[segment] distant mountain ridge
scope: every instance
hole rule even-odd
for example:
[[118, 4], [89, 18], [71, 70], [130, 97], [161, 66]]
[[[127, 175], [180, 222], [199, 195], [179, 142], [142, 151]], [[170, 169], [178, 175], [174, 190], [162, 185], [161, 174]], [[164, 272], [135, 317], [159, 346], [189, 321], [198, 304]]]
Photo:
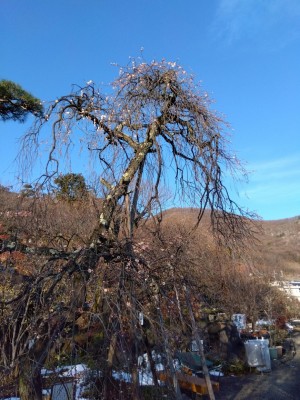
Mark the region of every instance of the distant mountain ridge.
[[[253, 260], [255, 265], [260, 269], [262, 268], [272, 274], [274, 274], [274, 278], [289, 280], [293, 279], [300, 280], [300, 215], [295, 217], [277, 220], [269, 220], [271, 221], [260, 220], [255, 222], [259, 232], [256, 236], [258, 240], [257, 245], [253, 246]], [[164, 219], [165, 223], [176, 220], [186, 226], [191, 226], [196, 222], [198, 213], [197, 209], [189, 208], [174, 208], [164, 211]], [[204, 213], [203, 221], [201, 221], [201, 226], [208, 229], [202, 229], [203, 234], [209, 235], [209, 213]]]
[[300, 216], [294, 216], [296, 217], [277, 220], [265, 221], [261, 221], [262, 232], [259, 238], [261, 241], [261, 251], [265, 253], [263, 257], [267, 266], [270, 268], [274, 267], [274, 272], [281, 275], [282, 278], [300, 280]]

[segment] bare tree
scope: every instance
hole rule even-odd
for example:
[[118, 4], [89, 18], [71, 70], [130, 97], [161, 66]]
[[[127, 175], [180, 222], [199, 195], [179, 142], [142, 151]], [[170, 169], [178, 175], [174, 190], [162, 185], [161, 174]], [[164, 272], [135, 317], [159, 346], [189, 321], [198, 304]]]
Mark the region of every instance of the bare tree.
[[34, 129], [24, 137], [23, 146], [26, 156], [41, 146], [42, 128], [52, 120], [52, 143], [46, 168], [45, 181], [57, 174], [62, 156], [76, 140], [76, 135], [80, 134], [80, 142], [85, 144], [90, 153], [96, 155], [98, 162], [95, 166], [106, 192], [99, 228], [112, 233], [115, 215], [119, 213], [119, 207], [129, 195], [129, 217], [132, 226], [151, 213], [155, 204], [159, 206], [160, 192], [164, 178], [175, 181], [172, 188], [177, 195], [196, 206], [202, 211], [206, 208], [210, 208], [214, 222], [222, 233], [225, 228], [221, 222], [226, 221], [226, 233], [235, 232], [241, 220], [242, 211], [230, 197], [223, 183], [223, 170], [236, 171], [240, 167], [235, 157], [227, 151], [227, 144], [224, 129], [226, 125], [221, 118], [209, 110], [210, 102], [206, 93], [202, 93], [193, 80], [182, 68], [174, 63], [160, 62], [133, 64], [120, 70], [120, 76], [113, 84], [113, 93], [105, 96], [92, 83], [56, 100], [50, 107], [45, 116], [38, 121]]
[[[223, 181], [223, 172], [228, 169], [235, 172], [240, 166], [227, 148], [226, 125], [221, 118], [209, 109], [210, 101], [185, 71], [175, 63], [163, 62], [135, 63], [123, 68], [108, 94], [103, 94], [92, 82], [83, 87], [75, 87], [71, 93], [56, 100], [23, 139], [23, 152], [26, 161], [33, 159], [34, 151], [41, 151], [43, 143], [47, 143], [49, 155], [44, 174], [36, 184], [41, 194], [47, 187], [51, 188], [55, 179], [64, 167], [62, 159], [73, 145], [81, 144], [92, 156], [103, 190], [99, 217], [88, 240], [74, 251], [58, 251], [54, 254], [45, 252], [42, 257], [36, 249], [32, 256], [36, 265], [36, 274], [21, 286], [18, 295], [3, 302], [8, 321], [1, 327], [2, 349], [2, 365], [18, 374], [21, 400], [41, 399], [41, 368], [55, 347], [58, 339], [67, 337], [71, 327], [78, 322], [87, 299], [92, 300], [93, 318], [99, 318], [104, 334], [102, 355], [104, 376], [102, 398], [110, 398], [108, 381], [111, 377], [117, 349], [126, 349], [133, 378], [132, 398], [140, 399], [137, 369], [137, 359], [141, 340], [145, 342], [146, 335], [139, 321], [140, 312], [149, 312], [151, 331], [161, 338], [165, 338], [165, 316], [160, 307], [151, 308], [150, 298], [155, 298], [158, 304], [169, 303], [164, 282], [153, 278], [152, 263], [134, 243], [136, 228], [150, 216], [154, 217], [153, 231], [157, 231], [157, 223], [161, 218], [161, 194], [165, 182], [171, 180], [175, 198], [197, 207], [199, 224], [205, 209], [209, 209], [214, 232], [231, 247], [252, 233], [245, 224], [246, 213], [231, 199]], [[173, 367], [169, 365], [175, 389], [177, 385]], [[173, 289], [177, 289], [182, 271], [173, 282]], [[189, 302], [191, 321], [194, 330], [193, 308]], [[95, 285], [98, 292], [92, 299], [91, 290]], [[71, 281], [73, 290], [64, 292]], [[50, 136], [47, 129], [50, 122], [53, 128]], [[164, 262], [160, 267], [161, 274], [167, 266]], [[177, 387], [176, 398], [181, 398]], [[180, 306], [177, 316], [180, 322]], [[166, 352], [170, 361], [169, 348]], [[64, 307], [59, 307], [63, 299]]]

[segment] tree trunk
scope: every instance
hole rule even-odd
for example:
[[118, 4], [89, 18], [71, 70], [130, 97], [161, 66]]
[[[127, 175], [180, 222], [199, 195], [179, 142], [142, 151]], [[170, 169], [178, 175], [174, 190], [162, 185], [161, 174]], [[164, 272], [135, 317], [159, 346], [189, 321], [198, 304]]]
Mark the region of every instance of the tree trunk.
[[159, 383], [157, 377], [155, 365], [155, 363], [153, 359], [151, 350], [148, 339], [146, 334], [145, 333], [144, 341], [146, 349], [146, 353], [147, 353], [150, 366], [151, 371], [153, 378], [153, 382], [155, 387], [159, 387]]
[[21, 365], [19, 371], [19, 395], [21, 400], [42, 400], [42, 382], [41, 369], [34, 365], [32, 361], [24, 360]]
[[176, 374], [171, 353], [169, 346], [168, 337], [167, 333], [164, 327], [164, 323], [163, 318], [160, 307], [159, 306], [159, 299], [157, 294], [155, 297], [158, 315], [163, 340], [164, 348], [167, 358], [168, 366], [169, 368], [172, 381], [176, 400], [182, 400], [182, 396], [178, 380]]
[[209, 372], [207, 367], [206, 362], [203, 346], [203, 341], [201, 340], [194, 316], [190, 299], [190, 295], [188, 290], [185, 285], [184, 287], [186, 294], [186, 301], [188, 308], [192, 325], [192, 328], [193, 332], [199, 351], [200, 358], [201, 360], [202, 368], [205, 380], [207, 386], [208, 394], [210, 400], [215, 400], [213, 389], [210, 378]]
[[51, 339], [47, 338], [49, 339], [43, 340], [36, 340], [31, 349], [29, 349], [27, 354], [20, 359], [19, 366], [18, 382], [19, 388], [19, 395], [21, 400], [42, 400], [42, 393], [43, 385], [41, 371], [51, 347]]
[[177, 288], [175, 284], [174, 285], [174, 289], [176, 297], [177, 306], [179, 315], [182, 328], [182, 331], [185, 335], [186, 331], [186, 326], [184, 322], [184, 320], [182, 314], [180, 300]]
[[118, 333], [114, 332], [110, 340], [110, 344], [109, 346], [107, 360], [107, 364], [104, 372], [103, 391], [103, 400], [110, 400], [109, 386], [111, 383], [112, 374], [113, 368], [113, 360], [115, 355], [117, 342], [117, 334]]
[[140, 395], [139, 378], [139, 373], [138, 366], [136, 360], [136, 359], [133, 360], [132, 369], [132, 400], [139, 400], [141, 399]]

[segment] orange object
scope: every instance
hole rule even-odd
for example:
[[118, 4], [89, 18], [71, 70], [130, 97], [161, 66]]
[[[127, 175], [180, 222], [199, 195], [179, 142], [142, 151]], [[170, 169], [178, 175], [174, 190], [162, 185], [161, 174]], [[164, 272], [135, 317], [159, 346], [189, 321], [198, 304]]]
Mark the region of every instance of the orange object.
[[[208, 394], [208, 391], [206, 383], [204, 378], [200, 378], [195, 376], [192, 376], [177, 372], [176, 375], [179, 385], [181, 388], [189, 390], [193, 392], [194, 393], [202, 395]], [[171, 376], [165, 372], [159, 372], [158, 375], [158, 379], [162, 381], [164, 381], [171, 380]], [[215, 391], [219, 391], [219, 383], [214, 381], [211, 381], [212, 386], [214, 390]]]

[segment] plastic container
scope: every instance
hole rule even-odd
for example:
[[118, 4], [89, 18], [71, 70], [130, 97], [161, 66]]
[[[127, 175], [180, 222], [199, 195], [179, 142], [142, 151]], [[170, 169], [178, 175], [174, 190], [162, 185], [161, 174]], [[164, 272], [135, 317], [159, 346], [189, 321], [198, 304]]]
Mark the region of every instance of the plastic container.
[[270, 347], [269, 350], [271, 360], [276, 360], [278, 357], [278, 352], [276, 347]]
[[245, 347], [247, 358], [248, 365], [251, 367], [255, 367], [262, 372], [266, 372], [271, 370], [271, 362], [269, 348], [269, 340], [265, 339], [261, 339], [259, 340], [250, 340], [245, 342]]

